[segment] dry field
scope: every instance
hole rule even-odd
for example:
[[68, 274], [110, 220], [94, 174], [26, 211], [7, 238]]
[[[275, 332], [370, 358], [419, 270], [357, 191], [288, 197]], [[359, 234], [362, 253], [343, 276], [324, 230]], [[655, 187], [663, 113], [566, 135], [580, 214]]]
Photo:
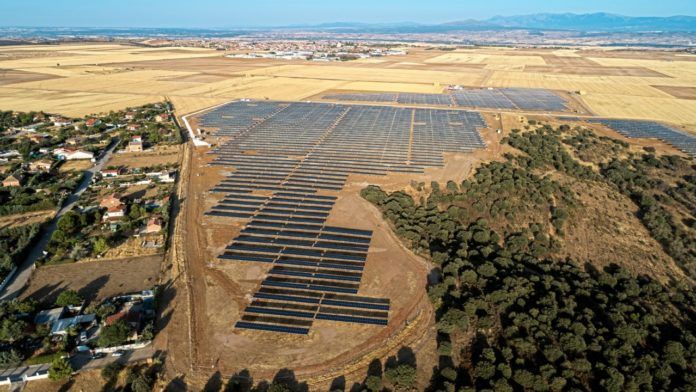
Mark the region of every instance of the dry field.
[[137, 152], [121, 152], [113, 154], [107, 163], [105, 167], [117, 167], [138, 168], [149, 167], [159, 165], [163, 165], [174, 164], [178, 162], [179, 158], [180, 146], [163, 146], [151, 151]]
[[475, 87], [526, 87], [545, 88], [561, 91], [582, 91], [581, 100], [594, 114], [611, 117], [651, 119], [696, 128], [696, 100], [693, 92], [696, 87], [696, 57], [660, 51], [647, 52], [593, 49], [537, 49], [481, 48], [451, 51], [412, 48], [407, 56], [374, 58], [342, 63], [323, 63], [261, 59], [232, 59], [215, 50], [187, 48], [148, 48], [111, 44], [73, 44], [65, 45], [8, 47], [0, 49], [0, 109], [43, 110], [78, 115], [124, 108], [167, 98], [172, 99], [180, 115], [227, 101], [242, 98], [286, 100], [304, 100], [330, 90], [440, 92], [446, 84], [459, 84]]
[[162, 259], [161, 255], [113, 260], [104, 259], [97, 262], [83, 262], [68, 264], [44, 266], [35, 270], [27, 286], [22, 294], [22, 298], [31, 297], [42, 303], [52, 304], [61, 291], [68, 288], [77, 290], [83, 297], [89, 300], [97, 300], [118, 294], [138, 291], [151, 288], [158, 283], [158, 279]]
[[72, 161], [67, 161], [61, 164], [58, 171], [62, 173], [66, 172], [79, 171], [83, 171], [89, 169], [94, 164], [89, 160], [70, 160]]
[[16, 214], [5, 216], [0, 217], [0, 229], [11, 227], [17, 227], [37, 223], [41, 223], [50, 219], [54, 216], [55, 212], [54, 210], [46, 210], [40, 211], [29, 212], [21, 214]]

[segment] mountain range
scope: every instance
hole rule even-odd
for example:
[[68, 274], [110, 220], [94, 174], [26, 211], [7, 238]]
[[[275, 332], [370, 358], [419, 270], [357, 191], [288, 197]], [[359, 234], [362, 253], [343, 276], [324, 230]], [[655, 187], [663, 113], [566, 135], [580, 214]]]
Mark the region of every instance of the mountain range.
[[321, 30], [325, 31], [391, 33], [429, 33], [468, 30], [489, 30], [512, 29], [541, 30], [562, 30], [592, 32], [653, 32], [657, 31], [672, 32], [696, 32], [696, 16], [642, 17], [635, 17], [606, 13], [575, 14], [571, 13], [553, 14], [541, 13], [527, 15], [505, 16], [497, 16], [483, 20], [468, 19], [439, 24], [422, 24], [413, 22], [369, 24], [371, 23], [343, 22], [327, 23], [316, 25], [287, 26], [278, 28]]

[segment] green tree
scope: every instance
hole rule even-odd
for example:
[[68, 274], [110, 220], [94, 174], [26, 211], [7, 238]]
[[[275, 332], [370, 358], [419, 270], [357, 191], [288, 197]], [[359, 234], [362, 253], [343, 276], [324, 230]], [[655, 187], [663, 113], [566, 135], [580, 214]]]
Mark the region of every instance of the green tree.
[[76, 292], [78, 291], [68, 289], [61, 292], [57, 298], [55, 302], [56, 306], [78, 306], [83, 302], [83, 298]]
[[131, 334], [131, 330], [127, 324], [122, 320], [120, 320], [115, 323], [111, 325], [106, 326], [102, 328], [100, 335], [98, 339], [98, 345], [102, 347], [108, 347], [120, 345], [126, 342]]
[[67, 359], [61, 356], [57, 356], [52, 362], [49, 371], [49, 378], [52, 380], [63, 380], [69, 378], [73, 374], [73, 369], [71, 365]]
[[403, 363], [393, 367], [386, 369], [385, 374], [386, 379], [393, 385], [398, 389], [404, 389], [412, 387], [414, 385], [416, 377], [416, 368], [408, 363]]

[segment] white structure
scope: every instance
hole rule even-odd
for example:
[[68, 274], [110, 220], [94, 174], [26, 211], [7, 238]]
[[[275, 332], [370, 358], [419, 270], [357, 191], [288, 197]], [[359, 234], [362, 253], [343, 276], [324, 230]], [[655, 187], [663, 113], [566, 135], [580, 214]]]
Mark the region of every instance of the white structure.
[[57, 158], [63, 160], [80, 160], [85, 159], [94, 160], [94, 154], [90, 152], [81, 150], [68, 149], [64, 148], [60, 148], [53, 150], [53, 155]]

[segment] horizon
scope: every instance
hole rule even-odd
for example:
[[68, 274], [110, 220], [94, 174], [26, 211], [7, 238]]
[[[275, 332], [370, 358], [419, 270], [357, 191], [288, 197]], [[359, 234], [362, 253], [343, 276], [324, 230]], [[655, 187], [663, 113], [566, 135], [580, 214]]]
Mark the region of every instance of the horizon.
[[78, 0], [56, 3], [46, 0], [31, 0], [25, 1], [11, 0], [3, 4], [4, 11], [0, 17], [0, 28], [106, 28], [123, 29], [144, 28], [201, 29], [240, 29], [271, 28], [342, 23], [357, 24], [407, 24], [434, 25], [469, 20], [483, 21], [496, 17], [524, 16], [539, 14], [591, 14], [602, 13], [633, 17], [696, 16], [696, 3], [682, 0], [667, 0], [658, 4], [650, 1], [624, 2], [609, 4], [598, 0], [565, 2], [561, 4], [549, 4], [540, 0], [518, 4], [510, 0], [492, 0], [482, 4], [465, 4], [452, 0], [440, 0], [426, 4], [388, 0], [376, 4], [363, 0], [342, 4], [329, 4], [316, 0], [303, 0], [289, 5], [272, 0], [260, 0], [251, 4], [229, 4], [219, 0], [205, 0], [197, 2], [195, 7], [182, 0], [167, 1], [158, 0], [124, 6], [122, 1], [108, 0], [97, 3]]

